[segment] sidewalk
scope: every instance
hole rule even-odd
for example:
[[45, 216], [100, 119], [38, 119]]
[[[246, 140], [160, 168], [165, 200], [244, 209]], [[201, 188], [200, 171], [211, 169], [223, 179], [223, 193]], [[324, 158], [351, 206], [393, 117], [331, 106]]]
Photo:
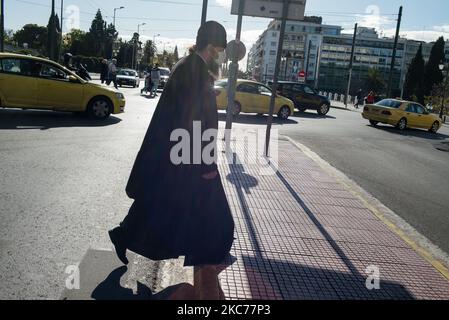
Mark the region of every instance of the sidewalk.
[[[449, 281], [397, 235], [340, 182], [328, 173], [316, 162], [288, 140], [279, 140], [279, 170], [275, 175], [267, 176], [259, 175], [259, 165], [230, 165], [221, 160], [220, 169], [225, 189], [236, 223], [236, 239], [229, 258], [219, 276], [221, 286], [227, 299], [285, 300], [290, 299], [449, 299]], [[367, 290], [366, 283], [368, 276], [374, 274], [366, 272], [369, 267], [378, 269], [380, 276], [380, 290]], [[236, 150], [236, 156], [243, 155], [244, 150]]]

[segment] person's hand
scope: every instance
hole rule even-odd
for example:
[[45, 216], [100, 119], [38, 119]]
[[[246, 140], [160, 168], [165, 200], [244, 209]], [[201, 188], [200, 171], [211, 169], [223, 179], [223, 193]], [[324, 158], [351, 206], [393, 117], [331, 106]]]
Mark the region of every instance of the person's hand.
[[202, 175], [202, 178], [207, 180], [211, 180], [216, 178], [218, 174], [218, 171], [215, 171]]

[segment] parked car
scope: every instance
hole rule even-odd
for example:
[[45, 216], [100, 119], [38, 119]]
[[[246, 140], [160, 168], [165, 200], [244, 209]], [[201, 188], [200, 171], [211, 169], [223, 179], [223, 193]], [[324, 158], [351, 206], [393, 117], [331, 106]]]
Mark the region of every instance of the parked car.
[[[309, 109], [316, 110], [319, 115], [325, 115], [329, 112], [331, 104], [328, 98], [324, 96], [320, 95], [312, 88], [306, 84], [296, 82], [280, 81], [279, 80], [277, 90], [279, 94], [286, 97], [290, 99], [294, 102], [295, 106], [300, 112], [304, 112]], [[268, 82], [269, 86], [272, 87], [272, 82]]]
[[[235, 109], [232, 115], [236, 116], [242, 112], [247, 113], [268, 114], [272, 92], [267, 86], [261, 83], [247, 80], [237, 80], [235, 102]], [[275, 101], [274, 113], [281, 119], [288, 119], [294, 112], [294, 104], [290, 99], [277, 95]], [[228, 79], [215, 81], [215, 87], [214, 87], [217, 97], [217, 105], [219, 110], [226, 110], [228, 105], [227, 96]]]
[[159, 87], [160, 89], [164, 89], [166, 84], [167, 83], [170, 76], [170, 69], [166, 68], [159, 68], [161, 77], [161, 79], [159, 83]]
[[116, 114], [124, 112], [126, 102], [123, 94], [113, 89], [88, 82], [64, 67], [50, 60], [24, 55], [5, 53], [0, 53], [0, 107], [7, 108], [36, 109], [77, 112], [86, 112], [94, 119], [106, 119], [111, 114]]
[[437, 133], [443, 123], [437, 115], [431, 113], [423, 106], [415, 102], [405, 101], [393, 99], [385, 99], [373, 104], [366, 105], [362, 114], [363, 118], [368, 119], [371, 125], [375, 126], [379, 123], [389, 124], [395, 126], [400, 130], [404, 130], [407, 128], [421, 128], [426, 129], [433, 133]]
[[125, 86], [123, 85], [129, 86], [133, 86], [131, 87], [135, 88], [140, 86], [140, 79], [138, 74], [137, 71], [130, 69], [121, 69], [118, 73], [116, 79], [118, 85], [121, 86]]

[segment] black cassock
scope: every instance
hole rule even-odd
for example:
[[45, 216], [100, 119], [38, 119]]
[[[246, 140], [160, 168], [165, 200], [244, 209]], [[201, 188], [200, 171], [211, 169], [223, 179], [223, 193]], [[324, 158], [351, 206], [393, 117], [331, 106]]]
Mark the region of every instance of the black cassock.
[[[190, 143], [190, 164], [173, 164], [170, 158], [171, 148], [180, 141], [170, 141], [171, 132], [176, 129], [186, 129], [193, 141], [193, 121], [201, 121], [201, 133], [208, 129], [218, 129], [218, 119], [216, 99], [213, 89], [213, 84], [207, 66], [202, 58], [195, 53], [185, 58], [177, 65], [166, 86], [158, 104], [131, 173], [126, 190], [129, 197], [135, 200], [127, 216], [119, 228], [129, 250], [153, 260], [163, 260], [185, 256], [185, 266], [222, 263], [228, 254], [233, 243], [234, 223], [219, 174], [215, 179], [205, 180], [202, 175], [217, 170], [217, 163], [207, 164], [201, 159], [201, 164], [193, 164], [193, 142]], [[211, 141], [201, 143], [201, 151]], [[215, 135], [213, 143], [217, 143]]]

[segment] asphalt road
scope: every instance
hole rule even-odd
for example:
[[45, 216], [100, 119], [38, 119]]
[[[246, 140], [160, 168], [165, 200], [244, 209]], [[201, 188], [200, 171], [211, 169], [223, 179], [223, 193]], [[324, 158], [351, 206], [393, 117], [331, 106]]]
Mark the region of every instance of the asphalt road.
[[[89, 250], [112, 249], [106, 232], [118, 224], [126, 214], [131, 204], [124, 191], [129, 173], [158, 100], [140, 97], [138, 89], [122, 88], [128, 102], [125, 114], [114, 116], [101, 124], [75, 115], [54, 112], [11, 110], [7, 109], [0, 110], [0, 246], [0, 299], [58, 299], [68, 276], [65, 272], [67, 266], [78, 264]], [[449, 181], [449, 153], [436, 150], [435, 145], [449, 139], [449, 128], [445, 126], [437, 136], [417, 129], [400, 133], [389, 127], [373, 128], [357, 113], [333, 109], [325, 119], [312, 112], [295, 116], [286, 122], [275, 121], [274, 128], [309, 147], [334, 166], [345, 173], [444, 250], [449, 253], [449, 203], [448, 199]], [[267, 118], [254, 115], [240, 115], [234, 125], [255, 128], [264, 128]], [[220, 114], [221, 127], [226, 116]]]

